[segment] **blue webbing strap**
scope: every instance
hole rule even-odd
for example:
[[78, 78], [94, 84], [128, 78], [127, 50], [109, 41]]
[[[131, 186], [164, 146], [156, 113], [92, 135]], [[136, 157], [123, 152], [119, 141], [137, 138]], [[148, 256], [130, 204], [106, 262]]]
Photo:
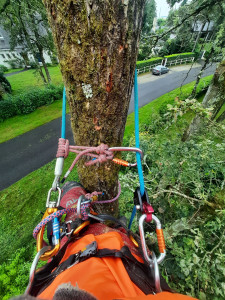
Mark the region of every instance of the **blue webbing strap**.
[[[139, 133], [139, 123], [138, 104], [138, 88], [137, 73], [137, 69], [135, 69], [134, 86], [134, 103], [135, 123], [135, 147], [140, 148]], [[137, 165], [139, 178], [141, 196], [145, 195], [144, 194], [145, 189], [144, 184], [143, 169], [142, 171], [141, 157], [140, 153], [136, 152]], [[134, 218], [136, 213], [136, 206], [134, 206], [131, 217], [129, 223], [128, 228], [130, 229]]]
[[66, 136], [66, 91], [64, 86], [63, 93], [63, 97], [62, 112], [62, 119], [61, 134], [61, 138], [64, 138], [65, 140]]

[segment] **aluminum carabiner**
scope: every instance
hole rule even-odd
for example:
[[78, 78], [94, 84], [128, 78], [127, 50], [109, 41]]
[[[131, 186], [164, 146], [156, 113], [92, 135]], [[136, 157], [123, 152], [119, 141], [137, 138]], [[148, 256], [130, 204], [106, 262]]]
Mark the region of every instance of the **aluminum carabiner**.
[[29, 281], [28, 285], [24, 294], [27, 295], [28, 295], [33, 281], [37, 265], [40, 259], [40, 258], [46, 251], [51, 250], [52, 247], [50, 246], [46, 246], [42, 248], [36, 255], [32, 263], [30, 270]]
[[[165, 242], [163, 234], [163, 230], [162, 230], [160, 221], [159, 220], [156, 216], [152, 214], [152, 219], [156, 225], [156, 231], [158, 243], [158, 245], [160, 253], [159, 257], [157, 259], [157, 263], [160, 264], [164, 259], [166, 255], [166, 251]], [[139, 228], [141, 240], [142, 249], [144, 254], [145, 260], [150, 263], [153, 264], [153, 260], [149, 257], [147, 250], [147, 248], [145, 238], [145, 234], [143, 225], [145, 220], [146, 220], [147, 216], [148, 215], [144, 214], [140, 217], [139, 222]]]
[[[50, 250], [45, 252], [39, 259], [44, 261], [49, 259], [52, 257], [59, 251], [60, 247], [60, 238], [57, 242], [57, 243], [54, 248]], [[44, 225], [40, 230], [38, 234], [37, 235], [37, 252], [39, 252], [43, 247], [43, 238], [45, 227]], [[57, 211], [57, 208], [55, 207], [51, 208], [48, 208], [43, 216], [42, 220], [49, 216], [51, 214]]]
[[159, 251], [160, 251], [160, 255], [157, 259], [154, 252], [151, 252], [150, 257], [147, 250], [147, 248], [145, 238], [144, 226], [143, 225], [146, 219], [147, 219], [147, 216], [148, 215], [144, 214], [140, 217], [139, 222], [139, 227], [141, 243], [142, 248], [145, 260], [149, 263], [150, 268], [154, 270], [154, 272], [155, 288], [157, 293], [161, 292], [160, 281], [160, 277], [158, 265], [162, 262], [166, 255], [165, 244], [163, 233], [159, 219], [154, 215], [152, 213], [152, 220], [155, 222], [156, 226], [156, 231], [158, 243]]
[[[141, 158], [142, 161], [144, 155], [142, 150], [138, 148], [134, 147], [111, 147], [107, 150], [114, 152], [121, 151], [136, 152], [140, 154]], [[117, 164], [122, 165], [128, 167], [133, 167], [137, 166], [137, 163], [129, 163], [125, 161], [120, 159], [114, 158], [112, 161]]]

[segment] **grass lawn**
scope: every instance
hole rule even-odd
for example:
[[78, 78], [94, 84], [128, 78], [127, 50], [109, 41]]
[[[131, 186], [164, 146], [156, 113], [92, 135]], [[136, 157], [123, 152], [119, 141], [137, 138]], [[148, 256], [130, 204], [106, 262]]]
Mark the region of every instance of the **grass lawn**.
[[[0, 233], [0, 244], [4, 244], [0, 255], [0, 261], [5, 260], [6, 257], [11, 257], [16, 249], [22, 246], [34, 247], [34, 242], [32, 238], [32, 228], [40, 221], [41, 217], [40, 212], [45, 210], [45, 204], [47, 193], [54, 179], [54, 171], [55, 159], [53, 161], [28, 175], [6, 189], [0, 192], [2, 208], [0, 212]], [[167, 94], [162, 96], [145, 106], [139, 110], [141, 124], [148, 124], [161, 107], [174, 101], [175, 96], [179, 95], [181, 89], [177, 89]], [[30, 121], [34, 122], [35, 117], [40, 118], [41, 114], [44, 121], [44, 116], [51, 114], [49, 110], [55, 108], [59, 109], [59, 105], [57, 101], [53, 104], [44, 108], [43, 113], [41, 109], [31, 114], [34, 114]], [[125, 132], [124, 140], [128, 140], [134, 133], [134, 115], [133, 113], [128, 116]], [[66, 160], [64, 170], [67, 170], [75, 155], [71, 154]], [[185, 86], [183, 90], [183, 95], [191, 91], [193, 83]], [[77, 180], [78, 176], [75, 168], [68, 180]], [[179, 127], [179, 122], [171, 131], [182, 130], [182, 126]], [[126, 200], [125, 194], [122, 194], [122, 199]], [[27, 121], [27, 126], [29, 126], [29, 121]], [[29, 114], [25, 117], [29, 118]], [[22, 120], [20, 124], [24, 123]]]
[[[44, 86], [43, 82], [38, 73], [36, 70], [28, 70], [28, 71], [21, 73], [13, 75], [7, 78], [11, 85], [12, 89], [12, 94], [15, 95], [21, 93], [30, 89], [37, 86], [40, 87]], [[56, 67], [48, 67], [49, 71], [52, 81], [52, 83], [57, 85], [62, 83], [62, 78], [59, 66], [54, 66]]]

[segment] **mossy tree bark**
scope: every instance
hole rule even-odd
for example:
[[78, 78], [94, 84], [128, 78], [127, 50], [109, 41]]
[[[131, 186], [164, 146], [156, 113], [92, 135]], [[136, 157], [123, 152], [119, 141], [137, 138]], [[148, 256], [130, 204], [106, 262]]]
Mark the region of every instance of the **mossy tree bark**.
[[[104, 143], [109, 146], [120, 146], [122, 142], [132, 88], [143, 12], [144, 0], [116, 0], [108, 1], [98, 0], [94, 1], [90, 0], [66, 0], [62, 1], [56, 0], [43, 0], [48, 12], [49, 19], [58, 53], [61, 69], [71, 113], [71, 124], [76, 145], [95, 146]], [[79, 179], [88, 191], [105, 191], [104, 199], [110, 199], [117, 194], [118, 186], [118, 166], [110, 162], [97, 166], [87, 167], [81, 162], [78, 167]], [[115, 213], [115, 206], [109, 209]]]
[[[203, 100], [202, 105], [205, 109], [206, 108], [212, 107], [213, 108], [211, 116], [211, 120], [215, 120], [215, 119], [221, 108], [225, 102], [225, 61], [222, 61], [216, 70], [211, 83], [205, 96]], [[196, 134], [201, 130], [204, 125], [204, 120], [201, 116], [197, 115], [196, 116], [191, 123], [189, 127], [184, 134], [183, 138], [183, 142], [184, 141], [188, 139], [192, 136]]]

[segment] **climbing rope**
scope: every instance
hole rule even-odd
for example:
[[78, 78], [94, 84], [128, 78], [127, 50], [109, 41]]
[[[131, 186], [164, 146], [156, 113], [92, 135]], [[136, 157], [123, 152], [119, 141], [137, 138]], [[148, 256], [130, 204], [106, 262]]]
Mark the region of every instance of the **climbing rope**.
[[[138, 88], [137, 73], [137, 69], [135, 69], [134, 86], [134, 103], [135, 123], [135, 146], [138, 148], [140, 148], [139, 134], [139, 122], [138, 103]], [[140, 193], [143, 198], [143, 196], [145, 191], [144, 180], [143, 172], [142, 167], [140, 154], [137, 151], [136, 153], [137, 167], [138, 171], [140, 187]], [[136, 205], [134, 205], [133, 209], [129, 223], [128, 227], [130, 230], [133, 221], [136, 214]]]

